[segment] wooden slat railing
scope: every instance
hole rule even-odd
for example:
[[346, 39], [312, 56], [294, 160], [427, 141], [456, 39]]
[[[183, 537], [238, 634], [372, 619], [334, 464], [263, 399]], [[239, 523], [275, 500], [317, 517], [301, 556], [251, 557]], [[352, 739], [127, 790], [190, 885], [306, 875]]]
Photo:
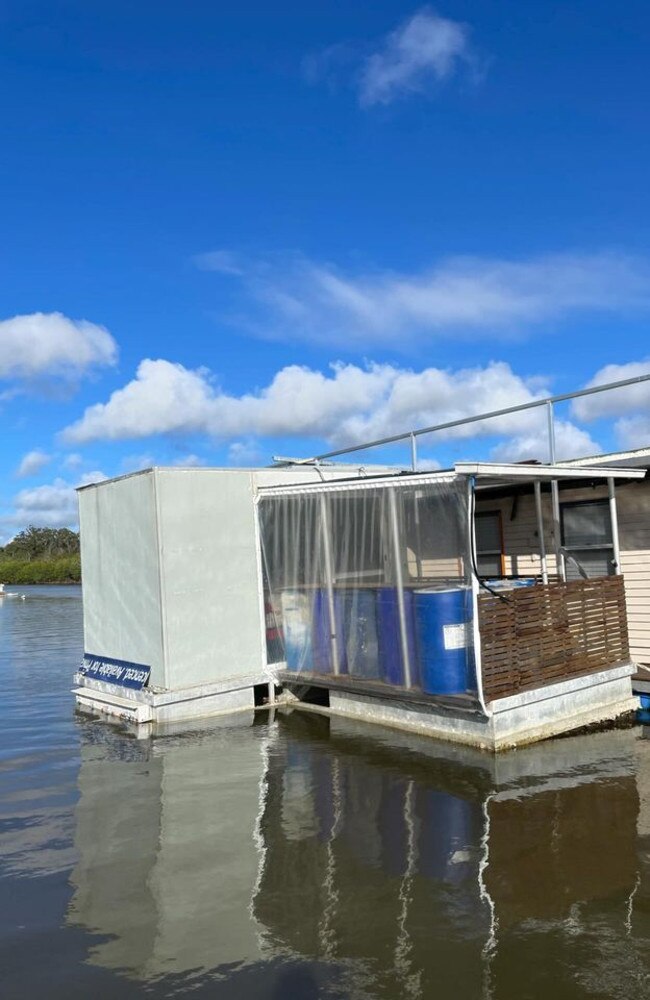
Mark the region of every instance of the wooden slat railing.
[[480, 594], [478, 601], [482, 669], [484, 693], [487, 700], [504, 697], [576, 676], [597, 671], [629, 660], [629, 645], [623, 576], [612, 576], [523, 588], [505, 592], [506, 601], [489, 594]]

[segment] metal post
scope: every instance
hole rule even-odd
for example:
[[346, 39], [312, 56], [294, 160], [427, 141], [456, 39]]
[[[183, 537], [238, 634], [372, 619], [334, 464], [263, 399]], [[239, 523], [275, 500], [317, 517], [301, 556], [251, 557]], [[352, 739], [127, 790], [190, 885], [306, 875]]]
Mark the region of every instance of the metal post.
[[615, 493], [615, 481], [613, 477], [608, 477], [608, 486], [609, 506], [610, 512], [613, 552], [613, 562], [615, 574], [620, 574], [621, 569], [617, 509], [617, 505]]
[[412, 471], [417, 471], [417, 442], [415, 434], [411, 433], [410, 437], [411, 451], [411, 461]]
[[[566, 582], [566, 568], [564, 558], [561, 551], [560, 507], [559, 496], [559, 488], [557, 480], [552, 480], [551, 485], [552, 517], [553, 523], [553, 537], [556, 560], [557, 571], [562, 581]], [[551, 465], [555, 465], [556, 459], [555, 435], [553, 404], [550, 400], [546, 403], [549, 443], [549, 461]]]
[[473, 557], [476, 552], [475, 503], [475, 480], [471, 475], [467, 480], [467, 489], [468, 533], [467, 540], [468, 550], [465, 554], [465, 559], [470, 558], [472, 563], [470, 571], [471, 581], [472, 616], [472, 628], [473, 646], [478, 700], [485, 716], [490, 715], [485, 700], [483, 687], [481, 639], [479, 621], [478, 599], [480, 587], [478, 578], [474, 572]]
[[543, 518], [541, 492], [541, 485], [538, 479], [534, 483], [535, 501], [538, 531], [541, 568], [543, 584], [548, 584], [548, 578], [546, 552], [543, 523]]
[[397, 505], [396, 491], [394, 487], [389, 487], [388, 492], [391, 530], [395, 575], [402, 656], [404, 671], [405, 685], [409, 690], [412, 686], [412, 678], [407, 629], [403, 587], [402, 556], [400, 532]]
[[330, 623], [330, 636], [334, 674], [338, 675], [340, 671], [340, 662], [336, 629], [335, 605], [333, 583], [333, 572], [330, 539], [329, 514], [327, 503], [327, 495], [323, 492], [320, 497], [321, 528], [322, 536], [324, 560], [325, 580], [327, 592], [329, 619]]

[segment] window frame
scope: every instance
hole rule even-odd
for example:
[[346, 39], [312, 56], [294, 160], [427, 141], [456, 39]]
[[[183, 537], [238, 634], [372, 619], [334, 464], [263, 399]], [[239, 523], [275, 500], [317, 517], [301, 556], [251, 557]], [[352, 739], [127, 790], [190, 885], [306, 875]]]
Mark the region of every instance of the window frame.
[[[565, 510], [580, 507], [593, 507], [597, 505], [609, 508], [609, 502], [607, 498], [598, 498], [569, 501], [560, 502], [560, 530], [562, 546], [579, 561], [578, 553], [583, 552], [608, 553], [607, 564], [608, 569], [607, 576], [615, 575], [616, 571], [614, 556], [614, 547], [613, 538], [608, 542], [600, 542], [592, 544], [572, 545], [566, 544], [565, 519]], [[610, 525], [610, 538], [611, 536], [611, 523]]]
[[[503, 523], [503, 511], [498, 508], [493, 510], [487, 510], [475, 511], [474, 517], [475, 521], [476, 555], [477, 568], [481, 577], [490, 577], [494, 574], [484, 574], [480, 572], [479, 561], [481, 556], [490, 557], [498, 556], [499, 559], [500, 571], [496, 576], [502, 578], [506, 576]], [[478, 520], [487, 517], [496, 517], [497, 519], [500, 549], [486, 549], [480, 550], [478, 544], [478, 533], [476, 529]]]

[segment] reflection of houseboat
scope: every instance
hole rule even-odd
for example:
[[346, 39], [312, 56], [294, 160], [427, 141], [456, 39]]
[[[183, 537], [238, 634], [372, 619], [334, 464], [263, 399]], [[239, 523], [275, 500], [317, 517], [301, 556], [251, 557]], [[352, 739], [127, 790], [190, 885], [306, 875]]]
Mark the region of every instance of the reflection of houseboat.
[[643, 780], [650, 746], [633, 731], [615, 731], [541, 743], [508, 755], [495, 755], [398, 732], [387, 734], [354, 721], [293, 712], [252, 728], [250, 716], [240, 715], [240, 725], [196, 727], [189, 738], [133, 741], [107, 728], [88, 727], [82, 741], [69, 924], [91, 930], [89, 961], [146, 980], [200, 983], [202, 975], [258, 967], [263, 985], [259, 996], [273, 996], [284, 967], [301, 964], [336, 976], [336, 996], [480, 996], [521, 995], [522, 976], [534, 995], [567, 995], [567, 976], [580, 975], [594, 994], [616, 975], [619, 992], [629, 997], [649, 930], [648, 811]]
[[[618, 716], [634, 707], [623, 579], [620, 573], [565, 580], [569, 545], [562, 546], [555, 505], [550, 527], [542, 509], [546, 488], [605, 486], [614, 569], [620, 568], [615, 487], [645, 477], [643, 468], [459, 464], [449, 471], [421, 474], [372, 474], [358, 467], [343, 477], [342, 469], [222, 470], [155, 470], [84, 488], [80, 494], [86, 654], [76, 693], [78, 704], [142, 722], [156, 722], [249, 708], [279, 681], [298, 699], [319, 697], [331, 711], [493, 749], [530, 741]], [[485, 544], [491, 496], [529, 491], [536, 514], [538, 561], [525, 568], [526, 587], [485, 586], [483, 577], [501, 576], [486, 560], [496, 555]], [[283, 638], [282, 660], [269, 656], [265, 637], [269, 615], [273, 634]]]
[[[604, 733], [529, 747], [505, 759], [404, 736], [404, 754], [360, 724], [341, 719], [323, 720], [322, 738], [312, 721], [295, 712], [270, 754], [261, 830], [264, 848], [253, 910], [275, 947], [311, 960], [341, 963], [348, 996], [363, 995], [364, 983], [374, 996], [499, 996], [498, 985], [525, 980], [539, 982], [538, 948], [544, 947], [546, 985], [561, 983], [573, 951], [590, 940], [590, 957], [580, 951], [580, 974], [593, 982], [611, 976], [600, 956], [600, 948], [632, 956], [646, 932], [647, 877], [640, 874], [644, 862], [636, 844], [639, 801], [635, 777], [637, 739], [629, 731]], [[620, 983], [635, 979], [633, 973], [624, 972]]]
[[[86, 927], [102, 936], [92, 946], [91, 961], [106, 968], [123, 970], [142, 980], [253, 960], [258, 956], [257, 930], [247, 910], [258, 867], [258, 853], [250, 832], [255, 826], [264, 763], [258, 740], [241, 738], [253, 722], [252, 713], [241, 713], [236, 722], [216, 720], [182, 740], [134, 740], [107, 727], [87, 732], [91, 739], [82, 740], [74, 839], [76, 861], [70, 879], [74, 891], [68, 912], [68, 923]], [[238, 746], [236, 777], [225, 749], [234, 743]], [[210, 766], [206, 768], [205, 755], [210, 754]]]

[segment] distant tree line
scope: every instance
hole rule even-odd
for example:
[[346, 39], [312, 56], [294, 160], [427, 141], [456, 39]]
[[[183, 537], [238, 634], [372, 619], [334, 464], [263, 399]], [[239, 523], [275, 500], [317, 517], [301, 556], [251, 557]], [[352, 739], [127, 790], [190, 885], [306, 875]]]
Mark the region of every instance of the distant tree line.
[[53, 528], [29, 526], [4, 547], [0, 547], [0, 582], [10, 584], [75, 583], [81, 580], [79, 534], [67, 528]]

